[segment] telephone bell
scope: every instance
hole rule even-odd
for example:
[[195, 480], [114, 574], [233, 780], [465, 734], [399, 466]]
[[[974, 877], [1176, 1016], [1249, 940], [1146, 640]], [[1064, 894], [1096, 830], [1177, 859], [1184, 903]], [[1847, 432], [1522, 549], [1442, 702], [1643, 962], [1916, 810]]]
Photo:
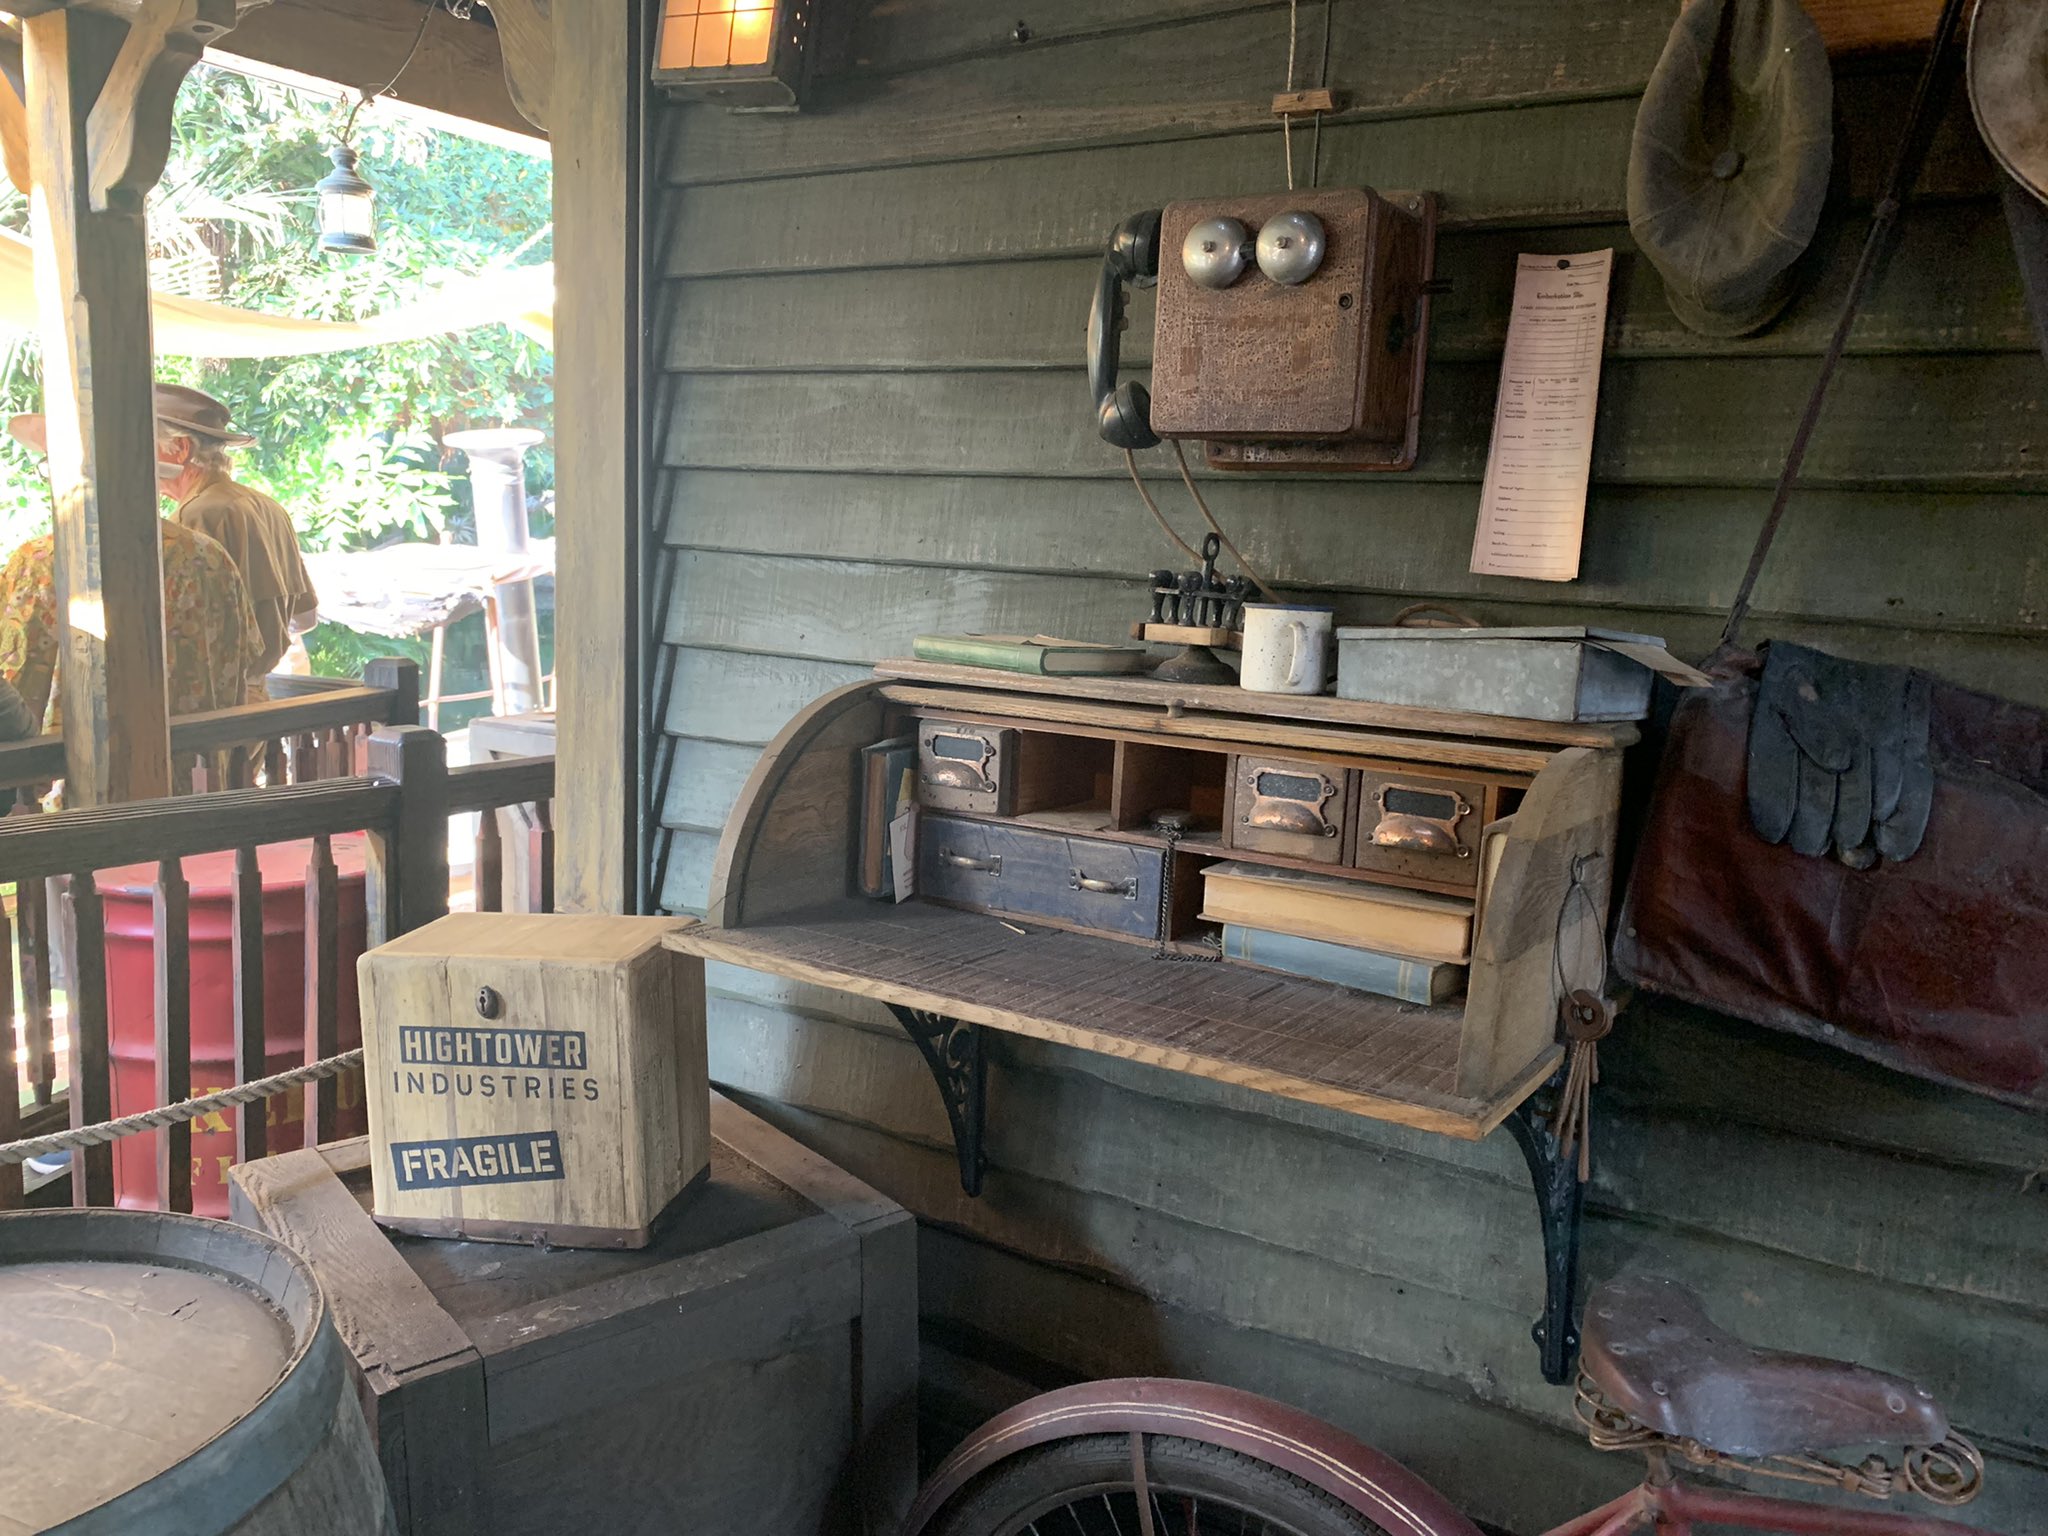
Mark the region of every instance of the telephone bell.
[[1242, 222], [1233, 218], [1219, 217], [1199, 222], [1190, 229], [1182, 244], [1182, 264], [1189, 278], [1201, 287], [1212, 289], [1228, 288], [1243, 272], [1253, 245], [1251, 236]]
[[1313, 276], [1322, 263], [1326, 234], [1321, 222], [1314, 214], [1290, 209], [1271, 218], [1260, 229], [1256, 243], [1256, 258], [1259, 269], [1269, 279], [1287, 286], [1298, 286]]

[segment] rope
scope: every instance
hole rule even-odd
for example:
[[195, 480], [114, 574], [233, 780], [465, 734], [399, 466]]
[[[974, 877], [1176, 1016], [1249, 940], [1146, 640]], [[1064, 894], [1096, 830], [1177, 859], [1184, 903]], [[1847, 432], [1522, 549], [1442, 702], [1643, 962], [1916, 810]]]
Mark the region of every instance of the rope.
[[[1299, 0], [1290, 0], [1288, 61], [1284, 91], [1293, 92], [1298, 46], [1298, 12]], [[1287, 190], [1292, 191], [1295, 187], [1295, 180], [1291, 138], [1291, 115], [1282, 115], [1283, 149], [1286, 170]]]
[[0, 1166], [22, 1163], [41, 1154], [75, 1148], [87, 1148], [174, 1124], [192, 1121], [219, 1110], [246, 1104], [305, 1084], [333, 1077], [362, 1064], [363, 1053], [360, 1048], [236, 1087], [102, 1123], [0, 1145]]

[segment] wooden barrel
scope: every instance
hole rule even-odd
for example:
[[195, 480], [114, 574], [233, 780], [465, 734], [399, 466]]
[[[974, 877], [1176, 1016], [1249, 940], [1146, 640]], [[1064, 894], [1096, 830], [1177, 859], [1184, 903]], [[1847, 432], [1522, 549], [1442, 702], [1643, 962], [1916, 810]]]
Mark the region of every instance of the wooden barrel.
[[294, 1253], [270, 1238], [223, 1222], [179, 1215], [96, 1209], [0, 1214], [0, 1518], [0, 1536], [51, 1530], [69, 1536], [388, 1536], [395, 1530], [390, 1502], [350, 1379], [346, 1354], [313, 1273]]

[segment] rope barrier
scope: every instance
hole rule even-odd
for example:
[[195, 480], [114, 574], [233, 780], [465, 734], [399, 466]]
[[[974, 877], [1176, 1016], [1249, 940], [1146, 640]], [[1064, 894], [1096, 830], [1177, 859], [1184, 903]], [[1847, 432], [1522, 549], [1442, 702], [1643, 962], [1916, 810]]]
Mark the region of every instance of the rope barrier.
[[359, 1048], [228, 1089], [94, 1125], [78, 1127], [40, 1137], [0, 1144], [0, 1166], [21, 1163], [48, 1152], [86, 1148], [175, 1124], [195, 1120], [210, 1113], [277, 1095], [299, 1086], [329, 1078], [361, 1065], [364, 1052]]

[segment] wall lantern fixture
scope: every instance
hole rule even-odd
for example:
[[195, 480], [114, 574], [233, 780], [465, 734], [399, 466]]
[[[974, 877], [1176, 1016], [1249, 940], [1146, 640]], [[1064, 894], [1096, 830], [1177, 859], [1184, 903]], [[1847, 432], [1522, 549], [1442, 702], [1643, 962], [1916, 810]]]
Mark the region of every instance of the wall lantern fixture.
[[799, 106], [808, 71], [814, 0], [661, 0], [652, 80], [671, 97], [713, 102], [741, 110], [794, 110]]

